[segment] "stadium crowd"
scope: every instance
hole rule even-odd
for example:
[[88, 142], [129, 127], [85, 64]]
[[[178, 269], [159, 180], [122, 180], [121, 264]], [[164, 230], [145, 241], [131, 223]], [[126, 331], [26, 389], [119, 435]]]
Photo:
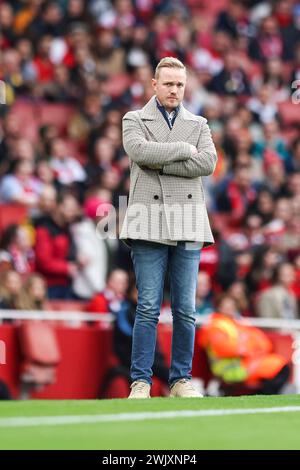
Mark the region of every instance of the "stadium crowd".
[[[294, 0], [257, 1], [233, 0], [208, 2], [199, 0], [13, 0], [0, 2], [0, 98], [2, 102], [0, 109], [0, 308], [45, 309], [48, 299], [73, 299], [86, 302], [86, 310], [117, 312], [130, 289], [133, 275], [129, 250], [120, 240], [100, 239], [96, 234], [96, 225], [112, 205], [119, 212], [119, 196], [128, 196], [130, 161], [122, 147], [121, 120], [126, 111], [142, 107], [152, 95], [151, 80], [155, 65], [163, 56], [176, 56], [187, 65], [189, 75], [184, 103], [186, 108], [207, 118], [218, 153], [218, 164], [213, 176], [203, 178], [208, 208], [216, 243], [202, 251], [197, 296], [197, 315], [214, 312], [218, 298], [225, 293], [231, 302], [234, 315], [286, 318], [299, 318], [300, 287], [300, 3]], [[12, 206], [17, 209], [16, 219], [12, 221]]]

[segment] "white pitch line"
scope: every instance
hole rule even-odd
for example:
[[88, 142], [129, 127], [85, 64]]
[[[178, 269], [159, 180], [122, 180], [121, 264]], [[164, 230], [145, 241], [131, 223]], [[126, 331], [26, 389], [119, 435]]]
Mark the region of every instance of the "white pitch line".
[[88, 415], [53, 416], [30, 417], [0, 418], [0, 428], [7, 428], [43, 426], [54, 426], [78, 424], [87, 424], [109, 422], [136, 421], [185, 418], [230, 416], [239, 415], [264, 414], [294, 412], [300, 412], [300, 406], [289, 406], [285, 407], [276, 407], [264, 408], [242, 409], [198, 410], [166, 411], [162, 412], [124, 413], [120, 414]]

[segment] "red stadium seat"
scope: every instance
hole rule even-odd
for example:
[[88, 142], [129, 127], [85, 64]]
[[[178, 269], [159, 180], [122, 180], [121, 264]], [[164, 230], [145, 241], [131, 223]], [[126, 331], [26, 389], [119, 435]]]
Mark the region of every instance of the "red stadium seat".
[[20, 377], [22, 385], [21, 388], [21, 394], [22, 398], [28, 397], [30, 390], [39, 389], [44, 386], [55, 382], [56, 378], [56, 368], [61, 359], [60, 351], [55, 333], [52, 326], [48, 323], [40, 321], [27, 321], [20, 325], [19, 334], [21, 351], [23, 358]]
[[208, 11], [214, 14], [215, 15], [220, 11], [226, 8], [229, 2], [229, 0], [215, 0], [210, 2], [203, 0], [187, 0], [188, 7], [193, 11], [195, 11], [201, 9]]
[[229, 0], [215, 0], [213, 1], [207, 1], [203, 2], [203, 4], [205, 7], [205, 9], [209, 11], [214, 13], [216, 16], [220, 11], [225, 10], [226, 10], [227, 5], [228, 7]]
[[75, 110], [73, 106], [57, 103], [52, 104], [47, 103], [38, 104], [36, 109], [39, 126], [42, 126], [48, 124], [53, 124], [58, 128], [60, 132], [65, 132], [69, 122], [75, 113]]
[[288, 101], [278, 104], [279, 108], [279, 114], [282, 120], [284, 126], [288, 127], [294, 124], [300, 125], [300, 115], [299, 104], [295, 104], [291, 101]]
[[280, 135], [281, 133], [281, 137], [286, 141], [287, 145], [291, 145], [295, 139], [299, 136], [299, 130], [295, 127], [291, 128], [289, 128], [285, 130], [281, 130]]
[[68, 151], [69, 155], [77, 159], [81, 164], [85, 165], [87, 162], [87, 158], [85, 153], [81, 151], [78, 144], [73, 140], [64, 138], [64, 141]]
[[56, 366], [60, 361], [60, 353], [55, 334], [52, 327], [48, 323], [41, 321], [25, 321], [20, 327], [20, 337], [22, 352], [25, 358], [26, 359], [31, 361], [35, 364], [43, 366]]
[[25, 206], [18, 204], [0, 204], [0, 233], [2, 233], [9, 225], [14, 224], [21, 224], [26, 221], [27, 215], [27, 209]]
[[66, 311], [81, 312], [85, 311], [85, 308], [87, 304], [86, 302], [74, 300], [50, 300], [48, 301], [47, 302], [47, 310], [62, 311]]
[[110, 77], [109, 81], [106, 85], [106, 92], [114, 98], [121, 96], [126, 90], [129, 86], [130, 84], [130, 80], [128, 75], [126, 74], [118, 74]]
[[13, 105], [11, 109], [11, 114], [16, 115], [21, 124], [22, 133], [22, 137], [30, 140], [34, 142], [38, 139], [38, 127], [36, 117], [35, 105], [33, 102], [23, 99], [17, 99]]

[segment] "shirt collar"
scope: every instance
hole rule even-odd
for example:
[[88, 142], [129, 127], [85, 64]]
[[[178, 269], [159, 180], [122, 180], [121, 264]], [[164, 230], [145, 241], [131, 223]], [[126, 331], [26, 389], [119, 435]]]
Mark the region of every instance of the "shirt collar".
[[157, 97], [155, 98], [158, 109], [162, 112], [164, 112], [172, 118], [172, 117], [176, 117], [179, 111], [180, 107], [180, 105], [179, 105], [175, 108], [169, 113], [165, 108], [159, 101]]

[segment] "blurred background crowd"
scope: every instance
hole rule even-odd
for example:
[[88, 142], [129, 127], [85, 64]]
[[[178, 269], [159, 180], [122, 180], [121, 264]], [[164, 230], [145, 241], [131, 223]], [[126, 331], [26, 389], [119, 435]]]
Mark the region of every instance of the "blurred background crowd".
[[[58, 299], [76, 301], [87, 311], [118, 313], [124, 300], [134, 297], [132, 266], [128, 248], [118, 240], [104, 240], [97, 237], [95, 229], [101, 218], [96, 214], [98, 206], [108, 213], [111, 203], [118, 212], [119, 196], [129, 195], [130, 162], [122, 146], [121, 118], [128, 110], [141, 108], [152, 95], [151, 79], [157, 62], [164, 56], [176, 56], [189, 68], [184, 106], [193, 113], [205, 116], [211, 129], [218, 155], [218, 163], [214, 175], [203, 178], [208, 209], [216, 243], [202, 251], [197, 294], [197, 315], [209, 314], [222, 305], [223, 312], [234, 316], [299, 318], [300, 285], [300, 4], [295, 0], [254, 1], [239, 0], [68, 0], [0, 1], [0, 181], [0, 308], [42, 310]], [[168, 281], [164, 301], [168, 306]]]

